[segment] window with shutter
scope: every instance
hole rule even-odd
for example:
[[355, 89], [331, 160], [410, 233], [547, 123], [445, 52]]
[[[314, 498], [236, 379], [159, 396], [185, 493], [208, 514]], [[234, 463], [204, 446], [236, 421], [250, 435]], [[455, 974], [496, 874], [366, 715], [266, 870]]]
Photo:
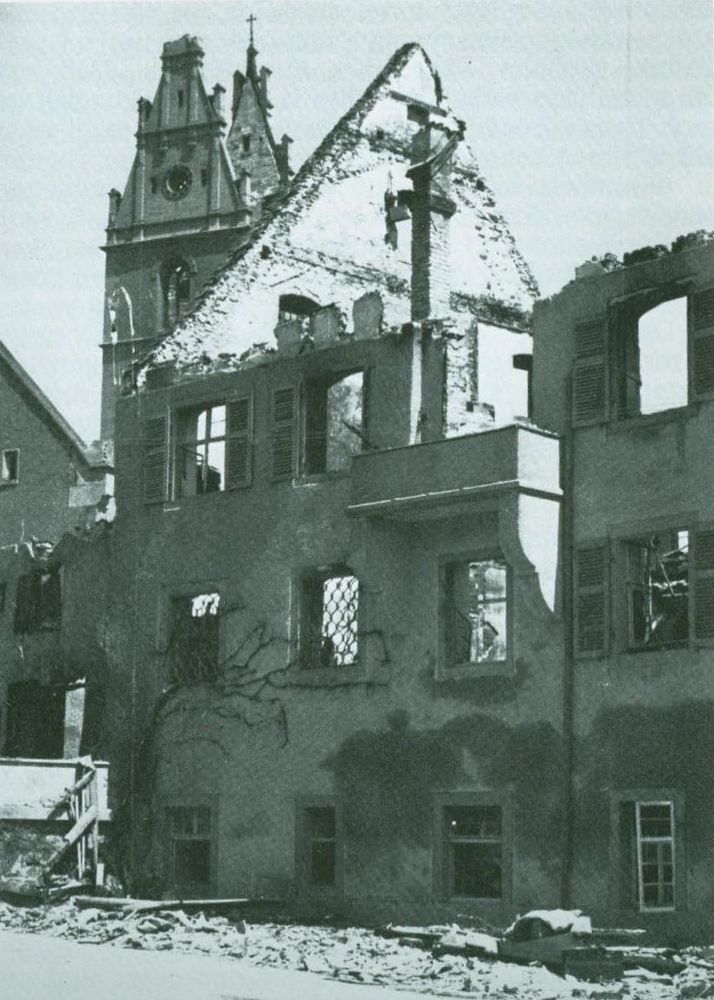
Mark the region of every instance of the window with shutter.
[[692, 382], [694, 394], [698, 396], [711, 394], [714, 390], [714, 287], [692, 295], [692, 320]]
[[291, 479], [294, 473], [295, 451], [296, 392], [293, 387], [274, 390], [273, 397], [272, 422], [272, 479], [277, 480]]
[[690, 633], [689, 590], [689, 532], [684, 529], [673, 529], [655, 533], [625, 542], [629, 623], [628, 647], [633, 648], [654, 648], [686, 643]]
[[142, 462], [143, 500], [145, 504], [162, 503], [166, 498], [167, 462], [166, 429], [167, 422], [165, 416], [144, 421], [142, 437]]
[[228, 489], [232, 489], [249, 485], [252, 477], [252, 410], [251, 399], [247, 397], [230, 402], [227, 407], [228, 413], [228, 435], [226, 445], [226, 485]]
[[574, 335], [575, 359], [573, 373], [572, 396], [572, 416], [574, 424], [588, 423], [606, 418], [607, 408], [606, 381], [607, 322], [605, 316], [576, 324]]
[[575, 554], [575, 589], [574, 600], [575, 622], [575, 654], [605, 653], [607, 646], [607, 547], [602, 545], [579, 549]]
[[698, 531], [694, 537], [694, 566], [695, 570], [694, 593], [695, 617], [695, 633], [697, 638], [706, 639], [714, 639], [714, 529]]
[[362, 450], [364, 434], [363, 425], [364, 374], [361, 370], [349, 373], [331, 374], [325, 377], [309, 380], [306, 385], [305, 402], [305, 443], [303, 461], [304, 470], [308, 475], [329, 472], [338, 472], [349, 467], [353, 456]]

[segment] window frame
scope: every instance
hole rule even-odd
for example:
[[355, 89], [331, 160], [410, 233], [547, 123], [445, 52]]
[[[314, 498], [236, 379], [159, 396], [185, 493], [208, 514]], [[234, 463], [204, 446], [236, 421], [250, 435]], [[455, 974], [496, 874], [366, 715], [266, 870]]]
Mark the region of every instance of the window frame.
[[[330, 370], [308, 374], [303, 378], [300, 386], [299, 449], [298, 469], [300, 478], [309, 481], [324, 479], [340, 478], [350, 474], [351, 460], [341, 467], [332, 469], [327, 467], [328, 394], [330, 389], [353, 375], [360, 374], [362, 378], [361, 397], [361, 422], [359, 438], [359, 449], [354, 455], [363, 454], [365, 450], [367, 402], [368, 369], [365, 365], [336, 370]], [[311, 395], [319, 389], [325, 396], [324, 419], [325, 459], [323, 468], [317, 469], [310, 468], [309, 453], [310, 442], [316, 438], [310, 427], [311, 405]]]
[[[342, 893], [344, 884], [344, 835], [342, 802], [337, 797], [327, 794], [320, 795], [298, 794], [295, 800], [295, 875], [297, 884], [301, 893], [314, 897], [334, 897]], [[330, 884], [312, 882], [309, 877], [311, 865], [311, 848], [313, 841], [309, 833], [307, 818], [307, 810], [330, 808], [334, 810], [335, 826], [334, 842], [335, 846], [335, 873], [334, 882]]]
[[[619, 789], [610, 791], [610, 827], [609, 882], [611, 909], [652, 915], [680, 912], [687, 909], [687, 875], [684, 831], [686, 827], [685, 800], [684, 794], [674, 788], [651, 788]], [[646, 905], [643, 898], [641, 850], [636, 819], [634, 829], [629, 832], [622, 827], [622, 808], [629, 804], [635, 807], [634, 814], [636, 818], [637, 806], [670, 804], [671, 808], [672, 826], [672, 857], [673, 901], [671, 905], [653, 906]], [[635, 884], [623, 882], [624, 876], [635, 880]], [[630, 854], [629, 860], [623, 857], [624, 849]], [[625, 839], [634, 836], [634, 843]]]
[[[443, 790], [435, 793], [433, 805], [432, 865], [434, 898], [450, 904], [460, 906], [474, 903], [481, 907], [499, 909], [510, 905], [513, 897], [513, 814], [512, 793], [510, 789], [499, 791], [475, 790]], [[454, 895], [451, 882], [452, 866], [450, 852], [451, 841], [446, 830], [445, 810], [450, 807], [499, 807], [501, 811], [501, 895], [497, 897], [471, 897]]]
[[[162, 819], [164, 833], [163, 838], [166, 848], [164, 867], [164, 876], [170, 888], [176, 892], [180, 890], [188, 890], [193, 893], [195, 889], [206, 888], [214, 895], [217, 883], [218, 861], [219, 799], [217, 795], [190, 795], [185, 798], [174, 796], [161, 799]], [[205, 883], [191, 882], [180, 882], [176, 879], [174, 849], [175, 840], [208, 840], [209, 881]], [[209, 832], [206, 836], [181, 835], [175, 837], [172, 830], [170, 814], [172, 810], [206, 808], [209, 812]]]
[[[297, 612], [295, 616], [297, 656], [299, 668], [309, 677], [318, 672], [339, 676], [345, 671], [358, 671], [363, 669], [364, 654], [361, 622], [363, 611], [363, 586], [359, 575], [351, 568], [343, 564], [303, 569], [297, 579]], [[325, 582], [330, 578], [347, 577], [357, 580], [356, 638], [357, 650], [352, 662], [341, 664], [326, 664], [322, 662], [320, 654], [315, 659], [311, 654], [313, 637], [308, 634], [314, 628], [307, 620], [314, 613], [310, 606], [315, 597], [308, 593], [308, 588]], [[322, 619], [320, 620], [320, 649], [322, 645]], [[320, 613], [324, 613], [324, 604]]]
[[[20, 448], [8, 448], [1, 451], [0, 458], [0, 486], [11, 486], [18, 485], [20, 481]], [[12, 454], [15, 456], [15, 478], [5, 478], [4, 472], [6, 461], [6, 456]]]
[[[680, 527], [665, 527], [658, 530], [639, 532], [635, 535], [629, 535], [620, 539], [620, 557], [625, 588], [626, 630], [623, 637], [624, 650], [629, 653], [636, 653], [671, 649], [690, 648], [695, 631], [694, 608], [694, 588], [695, 576], [691, 559], [693, 531], [687, 523]], [[680, 639], [666, 639], [649, 644], [635, 639], [635, 620], [633, 602], [634, 583], [630, 580], [630, 554], [634, 546], [641, 545], [654, 535], [662, 535], [670, 531], [677, 533], [686, 531], [688, 536], [687, 543], [687, 637]]]
[[[181, 402], [173, 406], [170, 413], [169, 447], [170, 463], [170, 498], [174, 502], [205, 501], [206, 497], [224, 495], [253, 485], [255, 425], [254, 416], [254, 393], [252, 387], [246, 387], [246, 391], [218, 397], [213, 397], [197, 402]], [[194, 425], [202, 413], [209, 412], [220, 407], [225, 407], [224, 437], [212, 439], [213, 443], [223, 442], [223, 469], [222, 484], [219, 489], [201, 492], [182, 493], [184, 460], [182, 454], [190, 444], [199, 444], [198, 437], [188, 437], [189, 420]], [[245, 474], [232, 483], [231, 445], [244, 440], [246, 452]], [[232, 429], [231, 408], [246, 403], [246, 427]], [[200, 442], [203, 446], [212, 442], [207, 438], [202, 438]]]
[[[635, 423], [654, 423], [675, 419], [703, 399], [712, 399], [714, 391], [714, 286], [691, 276], [637, 289], [610, 297], [605, 309], [574, 317], [571, 374], [571, 426], [577, 428], [606, 423], [614, 430], [626, 431]], [[637, 326], [641, 317], [658, 306], [678, 298], [687, 298], [686, 360], [687, 376], [687, 399], [685, 403], [648, 413], [628, 412], [623, 399], [623, 386], [628, 367], [624, 364], [628, 331]], [[599, 346], [588, 335], [588, 328], [602, 328], [602, 340]], [[587, 393], [596, 390], [599, 396], [588, 403]], [[583, 332], [582, 349], [578, 349], [578, 330]], [[579, 378], [585, 395], [579, 403]], [[704, 371], [708, 354], [713, 360], [708, 364], [709, 372]], [[706, 341], [713, 345], [707, 349]]]
[[[511, 675], [515, 672], [514, 628], [514, 569], [500, 549], [490, 548], [443, 553], [439, 556], [438, 573], [438, 656], [435, 676], [437, 680], [448, 680]], [[454, 567], [459, 564], [494, 562], [502, 564], [506, 571], [506, 656], [499, 660], [486, 660], [476, 663], [466, 662], [452, 663], [450, 659], [450, 630], [449, 621], [451, 610], [449, 599], [450, 584], [449, 579]]]

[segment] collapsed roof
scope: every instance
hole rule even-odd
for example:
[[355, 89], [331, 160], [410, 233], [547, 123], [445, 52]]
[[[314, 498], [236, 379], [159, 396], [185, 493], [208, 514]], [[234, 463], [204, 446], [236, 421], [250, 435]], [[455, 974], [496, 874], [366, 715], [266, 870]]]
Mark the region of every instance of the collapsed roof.
[[[418, 106], [455, 122], [449, 108], [443, 102], [439, 77], [421, 46], [411, 43], [399, 49], [363, 94], [300, 169], [286, 193], [272, 205], [250, 241], [230, 258], [199, 296], [192, 314], [148, 356], [138, 372], [140, 383], [147, 369], [158, 366], [192, 367], [203, 364], [237, 365], [242, 354], [270, 337], [278, 317], [278, 301], [282, 295], [302, 296], [322, 306], [334, 304], [348, 317], [354, 301], [366, 292], [378, 291], [384, 302], [384, 326], [398, 325], [409, 319], [411, 268], [411, 240], [400, 231], [396, 246], [386, 238], [385, 196], [409, 186], [406, 173], [411, 163], [411, 138], [418, 129], [408, 108]], [[454, 157], [450, 191], [457, 210], [450, 223], [449, 277], [451, 311], [522, 329], [537, 293], [537, 285], [518, 249], [466, 142], [459, 143]]]

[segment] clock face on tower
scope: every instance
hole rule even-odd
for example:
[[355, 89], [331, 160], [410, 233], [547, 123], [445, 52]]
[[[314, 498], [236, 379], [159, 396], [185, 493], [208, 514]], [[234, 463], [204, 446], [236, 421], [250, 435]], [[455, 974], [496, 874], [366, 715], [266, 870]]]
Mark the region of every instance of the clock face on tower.
[[169, 197], [175, 198], [179, 198], [187, 194], [192, 182], [192, 174], [189, 168], [183, 165], [176, 165], [169, 170], [166, 176], [164, 184], [166, 193]]

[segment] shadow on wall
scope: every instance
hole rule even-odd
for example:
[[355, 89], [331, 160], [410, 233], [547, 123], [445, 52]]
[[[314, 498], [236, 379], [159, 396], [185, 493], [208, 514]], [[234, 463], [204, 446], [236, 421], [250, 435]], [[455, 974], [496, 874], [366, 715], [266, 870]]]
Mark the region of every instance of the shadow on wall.
[[437, 729], [419, 731], [411, 728], [408, 713], [396, 710], [389, 718], [389, 728], [380, 732], [364, 731], [354, 734], [323, 764], [334, 775], [335, 793], [343, 803], [345, 831], [349, 837], [362, 842], [396, 839], [405, 845], [427, 847], [432, 843], [434, 791], [474, 787], [474, 775], [468, 771], [468, 757], [477, 762], [479, 784], [484, 788], [513, 788], [517, 828], [523, 832], [518, 841], [522, 850], [544, 860], [560, 855], [562, 820], [559, 803], [563, 779], [564, 757], [562, 739], [548, 723], [537, 723], [510, 727], [503, 722], [478, 713], [454, 719]]

